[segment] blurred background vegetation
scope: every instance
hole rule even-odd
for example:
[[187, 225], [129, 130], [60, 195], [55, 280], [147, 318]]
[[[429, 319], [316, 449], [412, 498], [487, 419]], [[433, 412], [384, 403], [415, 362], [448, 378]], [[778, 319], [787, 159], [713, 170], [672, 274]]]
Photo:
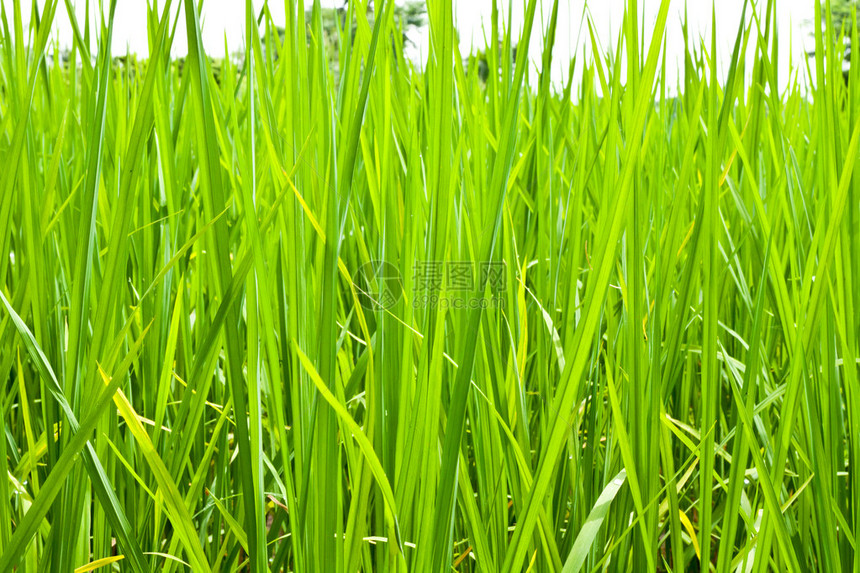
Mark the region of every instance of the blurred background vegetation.
[[[851, 35], [854, 18], [858, 15], [858, 9], [860, 9], [860, 0], [831, 0], [832, 21], [833, 29], [838, 38], [840, 35], [844, 46], [843, 76], [847, 83], [849, 65], [851, 57]], [[820, 23], [822, 27], [826, 26], [826, 11], [822, 2], [822, 22]], [[814, 58], [816, 50], [812, 49], [806, 53], [810, 58]], [[815, 22], [812, 21], [808, 23], [812, 33]]]

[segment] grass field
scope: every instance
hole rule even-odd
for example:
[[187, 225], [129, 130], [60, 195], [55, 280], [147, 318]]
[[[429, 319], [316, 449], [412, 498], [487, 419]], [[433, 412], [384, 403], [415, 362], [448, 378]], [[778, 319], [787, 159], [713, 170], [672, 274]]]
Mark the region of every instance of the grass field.
[[[377, 0], [371, 26], [362, 1], [351, 3], [338, 54], [326, 54], [319, 7], [290, 1], [282, 43], [266, 10], [255, 12], [247, 0], [244, 58], [202, 53], [199, 5], [165, 0], [148, 10], [149, 60], [120, 62], [111, 53], [112, 16], [96, 27], [74, 21], [75, 41], [66, 64], [48, 37], [58, 0], [47, 0], [28, 31], [17, 0], [3, 10], [0, 43], [0, 379], [0, 571], [296, 571], [301, 572], [860, 571], [856, 540], [860, 524], [860, 216], [860, 59], [842, 76], [846, 40], [832, 25], [816, 30], [814, 59], [792, 63], [792, 77], [777, 77], [786, 43], [775, 26], [778, 3], [760, 0], [737, 25], [732, 58], [718, 74], [715, 44], [691, 37], [681, 77], [669, 77], [662, 49], [670, 2], [663, 0], [656, 22], [645, 22], [635, 0], [609, 53], [581, 51], [561, 87], [521, 56], [540, 40], [541, 70], [552, 68], [558, 0], [548, 21], [536, 16], [537, 0], [523, 3], [523, 34], [514, 35], [494, 10], [483, 80], [476, 56], [460, 53], [449, 0], [428, 1], [431, 49], [425, 70], [407, 61], [390, 0]], [[185, 28], [190, 52], [181, 67], [169, 55], [175, 33]], [[597, 42], [590, 22], [584, 23], [584, 44]], [[829, 4], [815, 13], [829, 23]]]

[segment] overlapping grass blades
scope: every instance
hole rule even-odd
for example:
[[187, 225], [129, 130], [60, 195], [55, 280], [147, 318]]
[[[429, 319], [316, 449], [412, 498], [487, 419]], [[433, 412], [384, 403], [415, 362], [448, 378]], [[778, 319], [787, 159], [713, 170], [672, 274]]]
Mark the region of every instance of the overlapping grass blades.
[[[3, 3], [0, 43], [0, 436], [0, 570], [65, 572], [100, 567], [123, 571], [681, 571], [860, 570], [855, 538], [860, 527], [860, 347], [860, 178], [855, 172], [860, 136], [860, 63], [841, 73], [847, 43], [858, 45], [857, 28], [834, 29], [829, 4], [816, 5], [815, 58], [782, 78], [776, 73], [787, 50], [776, 24], [776, 1], [748, 2], [736, 30], [716, 30], [709, 44], [689, 36], [681, 78], [671, 78], [664, 50], [671, 0], [659, 1], [656, 20], [644, 22], [642, 4], [629, 0], [615, 47], [602, 53], [586, 9], [582, 29], [587, 40], [560, 87], [550, 80], [556, 43], [570, 40], [558, 23], [559, 3], [522, 2], [523, 30], [517, 32], [494, 2], [484, 56], [461, 54], [451, 0], [428, 0], [429, 54], [423, 67], [406, 59], [393, 1], [351, 2], [340, 25], [339, 54], [326, 53], [321, 3], [287, 2], [282, 35], [265, 6], [244, 2], [246, 44], [240, 61], [203, 50], [199, 2], [148, 3], [149, 59], [114, 60], [110, 47], [116, 2], [106, 3], [104, 17], [71, 20], [75, 40], [65, 57], [48, 41], [58, 2], [48, 1], [27, 20], [19, 2]], [[735, 40], [723, 74], [717, 60], [716, 34], [733, 32]], [[178, 28], [188, 36], [189, 54], [182, 62], [169, 54]], [[523, 56], [539, 41], [540, 72]]]

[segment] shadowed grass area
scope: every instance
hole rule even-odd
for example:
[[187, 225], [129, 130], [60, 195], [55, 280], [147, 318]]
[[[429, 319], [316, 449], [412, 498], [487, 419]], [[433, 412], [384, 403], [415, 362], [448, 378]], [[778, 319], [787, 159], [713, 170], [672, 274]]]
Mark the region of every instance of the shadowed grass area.
[[[535, 0], [522, 3], [523, 31], [513, 34], [494, 4], [484, 52], [461, 55], [450, 0], [429, 0], [430, 57], [422, 70], [404, 57], [404, 36], [391, 0], [349, 3], [333, 42], [318, 3], [288, 2], [284, 27], [245, 0], [245, 54], [205, 54], [198, 5], [180, 0], [152, 3], [148, 11], [149, 60], [116, 61], [110, 52], [114, 1], [98, 27], [73, 21], [75, 43], [64, 57], [47, 41], [58, 0], [46, 0], [27, 31], [18, 1], [3, 4], [0, 41], [0, 459], [0, 571], [417, 571], [860, 571], [855, 545], [860, 521], [860, 287], [860, 176], [854, 173], [860, 142], [860, 61], [854, 60], [843, 82], [845, 45], [859, 36], [835, 31], [829, 5], [816, 7], [815, 57], [779, 79], [781, 43], [774, 0], [748, 4], [736, 30], [715, 30], [710, 44], [690, 37], [681, 78], [668, 78], [663, 46], [670, 1], [663, 0], [653, 23], [633, 0], [610, 53], [582, 49], [561, 87], [550, 81], [559, 0], [544, 20]], [[733, 56], [716, 71], [716, 34], [734, 36]], [[169, 54], [180, 28], [187, 32], [189, 52], [181, 67]], [[582, 31], [587, 47], [598, 43], [586, 12]], [[540, 71], [523, 56], [540, 41]]]

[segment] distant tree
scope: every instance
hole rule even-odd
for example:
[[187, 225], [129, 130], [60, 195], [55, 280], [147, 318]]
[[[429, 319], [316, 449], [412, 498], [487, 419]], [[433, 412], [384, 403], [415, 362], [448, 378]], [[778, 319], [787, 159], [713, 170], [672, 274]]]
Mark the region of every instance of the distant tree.
[[[845, 50], [843, 66], [843, 75], [847, 82], [848, 76], [848, 71], [851, 58], [851, 35], [854, 18], [856, 14], [860, 25], [860, 0], [831, 0], [831, 13], [833, 30], [837, 37], [841, 37], [845, 46]], [[826, 23], [823, 8], [822, 10], [822, 21], [818, 25], [824, 26]], [[811, 57], [815, 57], [815, 50], [813, 49], [806, 54]], [[813, 20], [812, 25], [816, 25]]]
[[860, 0], [832, 0], [831, 7], [833, 24], [834, 28], [837, 33], [843, 33], [850, 37], [853, 15], [858, 13], [860, 9]]
[[[322, 8], [320, 14], [323, 39], [330, 67], [337, 79], [339, 69], [338, 59], [340, 46], [340, 36], [339, 31], [345, 28], [348, 14], [349, 0], [344, 0], [343, 5], [332, 8]], [[411, 36], [415, 31], [426, 25], [426, 8], [424, 0], [409, 0], [402, 4], [394, 4], [394, 19], [402, 34], [402, 40], [404, 44], [414, 44], [414, 40]], [[368, 23], [372, 28], [374, 21], [374, 4], [372, 0], [368, 4], [367, 13]], [[284, 27], [276, 27], [276, 31], [279, 41], [283, 41], [285, 33]], [[305, 16], [306, 22], [310, 25], [313, 10], [308, 9]], [[353, 35], [357, 29], [354, 22], [349, 32]], [[307, 41], [311, 40], [310, 27], [307, 32]]]
[[[401, 31], [403, 44], [415, 44], [410, 34], [426, 25], [426, 6], [424, 0], [409, 0], [403, 4], [394, 4], [394, 18], [395, 24]], [[322, 9], [321, 16], [323, 33], [329, 55], [330, 63], [332, 58], [336, 59], [339, 47], [338, 40], [338, 29], [344, 29], [348, 11], [348, 0], [346, 0], [341, 7]], [[367, 13], [368, 23], [372, 28], [374, 22], [374, 4], [372, 0], [368, 5]], [[357, 28], [353, 22], [350, 32], [354, 34]], [[308, 21], [310, 21], [310, 10], [307, 14]]]
[[[489, 60], [486, 50], [478, 50], [474, 56], [469, 56], [464, 59], [464, 67], [468, 70], [470, 65], [477, 65], [477, 75], [484, 84], [488, 81], [490, 70]], [[517, 53], [517, 46], [515, 43], [511, 48], [511, 62], [515, 64]], [[497, 64], [500, 68], [502, 64], [500, 60]], [[501, 42], [499, 46], [500, 48], [499, 52], [501, 55]]]

